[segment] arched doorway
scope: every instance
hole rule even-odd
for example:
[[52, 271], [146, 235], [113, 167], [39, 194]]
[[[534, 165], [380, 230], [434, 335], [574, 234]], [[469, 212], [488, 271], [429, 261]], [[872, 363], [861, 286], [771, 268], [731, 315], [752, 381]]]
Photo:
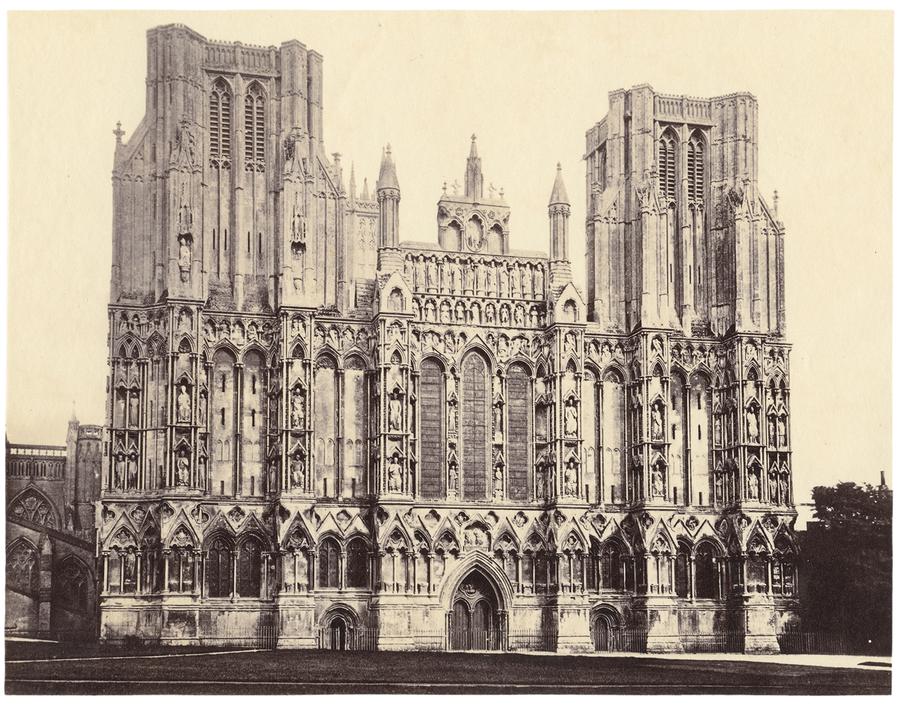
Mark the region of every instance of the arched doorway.
[[336, 650], [343, 651], [348, 649], [348, 624], [346, 619], [340, 615], [336, 615], [330, 619], [326, 632], [326, 641], [325, 648], [332, 650]]
[[592, 633], [595, 651], [601, 652], [616, 651], [621, 650], [620, 637], [620, 621], [616, 612], [610, 608], [601, 608], [595, 612], [592, 621]]
[[487, 576], [477, 570], [472, 570], [459, 584], [453, 596], [451, 610], [448, 618], [449, 644], [451, 650], [498, 650], [502, 648], [503, 616], [499, 609], [498, 592]]

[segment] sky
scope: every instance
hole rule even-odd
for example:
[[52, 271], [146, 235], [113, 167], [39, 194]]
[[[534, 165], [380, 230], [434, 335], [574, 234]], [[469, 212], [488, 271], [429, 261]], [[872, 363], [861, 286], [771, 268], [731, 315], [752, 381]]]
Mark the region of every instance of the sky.
[[548, 250], [547, 203], [559, 161], [573, 202], [570, 235], [576, 282], [584, 283], [584, 133], [606, 113], [609, 91], [647, 82], [660, 92], [705, 97], [750, 90], [759, 101], [759, 184], [764, 195], [779, 191], [779, 213], [786, 226], [787, 339], [792, 343], [792, 431], [796, 502], [806, 501], [812, 486], [846, 480], [875, 483], [891, 461], [891, 186], [892, 20], [890, 13], [808, 12], [650, 12], [582, 13], [437, 13], [133, 12], [14, 13], [9, 16], [9, 167], [7, 437], [13, 443], [62, 443], [73, 404], [82, 423], [104, 422], [107, 318], [111, 249], [111, 173], [117, 120], [129, 137], [143, 115], [147, 28], [182, 22], [210, 39], [276, 46], [293, 38], [324, 55], [325, 146], [373, 186], [383, 145], [390, 142], [401, 186], [400, 235], [403, 240], [436, 240], [436, 204], [443, 182], [462, 181], [471, 133], [476, 134], [486, 183], [503, 189], [511, 210], [511, 248]]

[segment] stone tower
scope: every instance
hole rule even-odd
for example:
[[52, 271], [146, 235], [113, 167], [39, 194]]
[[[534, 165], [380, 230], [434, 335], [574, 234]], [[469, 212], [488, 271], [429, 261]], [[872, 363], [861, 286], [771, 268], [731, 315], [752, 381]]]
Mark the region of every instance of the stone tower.
[[[748, 564], [761, 571], [758, 555], [771, 555], [773, 545], [794, 546], [790, 527], [795, 514], [791, 488], [789, 348], [785, 340], [784, 271], [784, 228], [759, 191], [757, 176], [757, 101], [750, 93], [739, 93], [708, 99], [663, 95], [645, 85], [609, 93], [609, 113], [586, 133], [587, 188], [586, 259], [589, 326], [623, 340], [629, 372], [625, 441], [628, 455], [625, 492], [636, 503], [648, 507], [687, 506], [722, 512], [713, 522], [722, 539], [739, 553], [738, 568], [727, 568], [738, 587], [729, 592], [729, 622], [744, 633], [745, 649], [773, 649], [772, 610], [782, 618], [791, 614], [792, 601], [764, 599], [748, 586]], [[660, 618], [655, 627], [660, 641], [677, 628]], [[649, 600], [657, 615], [666, 615], [665, 597]], [[656, 521], [646, 520], [651, 534]]]

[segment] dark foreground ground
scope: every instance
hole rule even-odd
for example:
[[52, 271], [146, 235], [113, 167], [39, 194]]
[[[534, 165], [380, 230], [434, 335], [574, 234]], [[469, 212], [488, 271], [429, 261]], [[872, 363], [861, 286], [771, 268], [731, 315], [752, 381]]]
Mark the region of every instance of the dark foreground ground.
[[778, 663], [716, 660], [715, 656], [690, 661], [661, 658], [641, 658], [625, 655], [595, 656], [567, 656], [506, 653], [442, 653], [283, 651], [227, 652], [208, 653], [209, 649], [147, 650], [138, 655], [94, 646], [75, 649], [7, 642], [5, 691], [11, 694], [244, 694], [359, 693], [568, 693], [576, 694], [623, 693], [862, 694], [890, 694], [890, 670], [827, 668]]

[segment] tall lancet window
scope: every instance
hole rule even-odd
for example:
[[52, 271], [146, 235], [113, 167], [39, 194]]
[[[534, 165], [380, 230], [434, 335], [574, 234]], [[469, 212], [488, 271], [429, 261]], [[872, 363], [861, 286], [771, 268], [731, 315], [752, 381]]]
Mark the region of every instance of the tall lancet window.
[[263, 92], [259, 84], [255, 82], [250, 85], [244, 100], [245, 161], [247, 170], [263, 170], [265, 162], [265, 106]]
[[672, 131], [668, 128], [663, 134], [658, 143], [658, 186], [660, 198], [667, 202], [676, 200], [676, 140]]
[[213, 165], [227, 168], [230, 164], [231, 154], [231, 144], [232, 104], [230, 90], [224, 79], [220, 78], [214, 82], [210, 96], [209, 111], [210, 158]]
[[702, 137], [696, 133], [690, 138], [687, 155], [688, 197], [690, 201], [698, 202], [703, 200], [704, 192], [704, 178], [705, 174], [704, 147]]

